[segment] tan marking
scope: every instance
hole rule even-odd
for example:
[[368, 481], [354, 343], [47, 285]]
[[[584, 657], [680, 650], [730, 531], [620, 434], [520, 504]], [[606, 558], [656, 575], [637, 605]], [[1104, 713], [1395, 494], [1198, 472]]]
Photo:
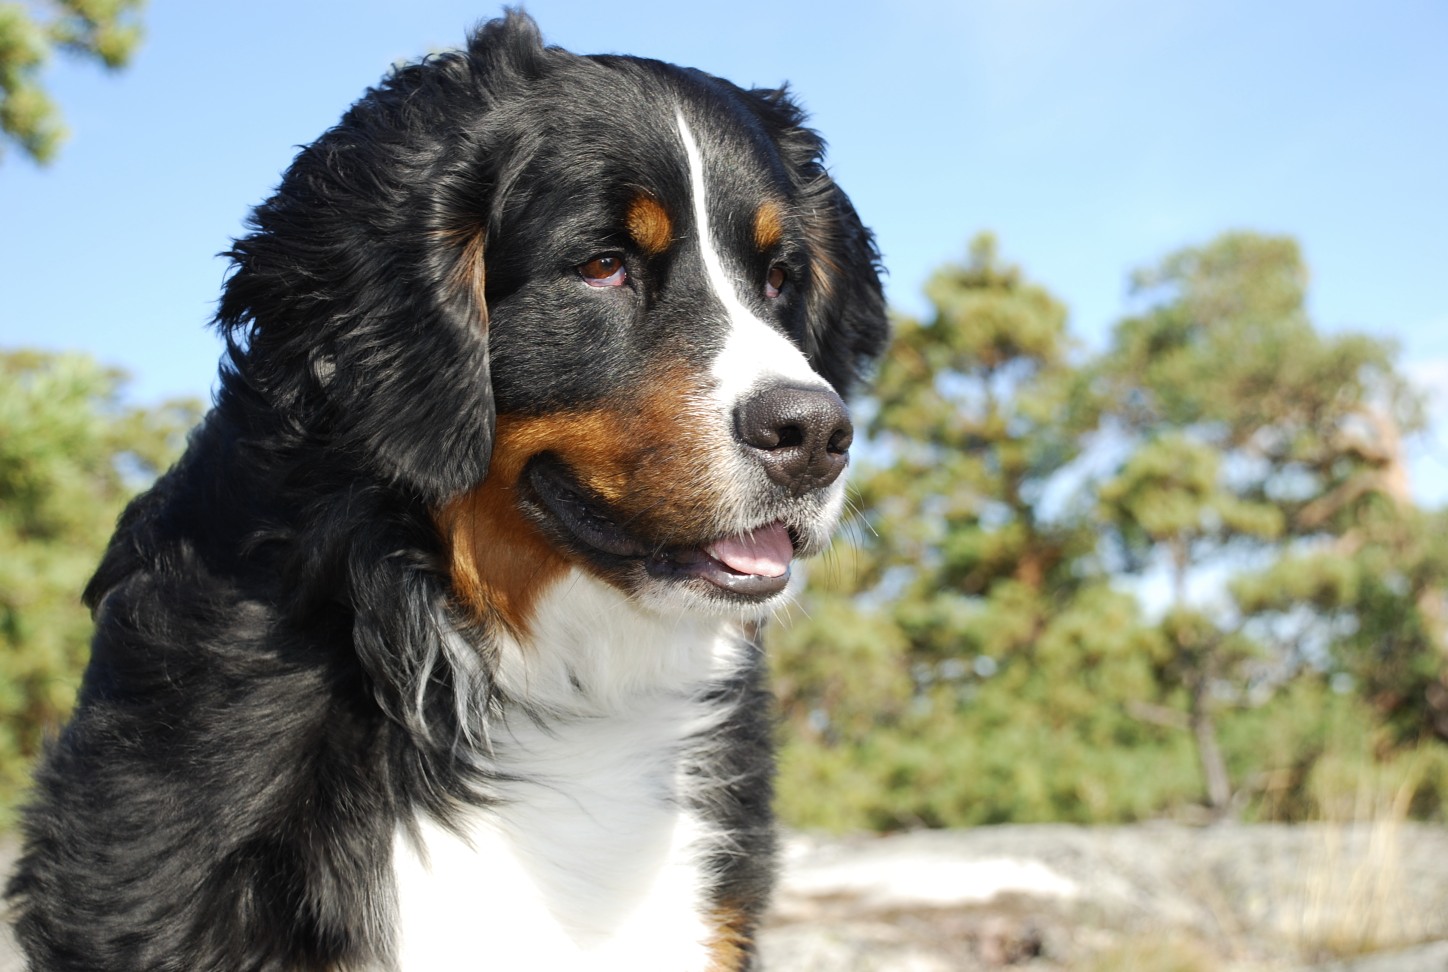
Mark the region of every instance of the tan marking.
[[743, 910], [733, 906], [723, 905], [713, 911], [708, 920], [714, 929], [708, 945], [710, 963], [706, 972], [740, 972], [745, 966], [752, 937], [751, 933], [753, 922]]
[[828, 223], [810, 221], [805, 227], [805, 236], [812, 256], [811, 275], [822, 298], [827, 301], [832, 298], [837, 280], [844, 272], [836, 258], [836, 237]]
[[567, 562], [523, 516], [516, 505], [516, 479], [491, 472], [480, 487], [449, 502], [436, 516], [437, 525], [448, 542], [453, 589], [459, 600], [480, 622], [503, 624], [514, 636], [525, 636], [536, 598], [566, 571]]
[[484, 258], [486, 242], [486, 231], [480, 226], [460, 226], [439, 232], [435, 238], [445, 245], [457, 250], [457, 257], [447, 279], [447, 286], [466, 297], [471, 303], [479, 319], [480, 327], [485, 330], [487, 323]]
[[626, 225], [630, 236], [643, 251], [650, 255], [657, 255], [667, 250], [673, 241], [673, 229], [669, 215], [661, 203], [650, 195], [640, 193], [631, 203], [626, 214]]
[[754, 228], [754, 242], [760, 252], [772, 250], [783, 239], [783, 214], [781, 206], [773, 200], [765, 200], [756, 212]]
[[450, 548], [452, 585], [459, 599], [479, 621], [504, 623], [516, 636], [526, 636], [537, 597], [572, 564], [588, 569], [589, 564], [550, 544], [518, 508], [518, 481], [529, 460], [545, 451], [560, 457], [582, 484], [608, 503], [614, 516], [632, 533], [662, 546], [702, 542], [722, 503], [712, 485], [718, 476], [704, 411], [691, 409], [690, 403], [703, 401], [702, 384], [681, 370], [643, 378], [638, 386], [650, 391], [588, 411], [531, 416], [498, 416], [489, 473], [480, 486], [444, 505], [433, 517]]
[[454, 271], [454, 276], [459, 284], [466, 286], [484, 325], [487, 321], [487, 312], [485, 282], [486, 277], [484, 259], [486, 240], [485, 232], [480, 229], [470, 237], [464, 247], [457, 266]]

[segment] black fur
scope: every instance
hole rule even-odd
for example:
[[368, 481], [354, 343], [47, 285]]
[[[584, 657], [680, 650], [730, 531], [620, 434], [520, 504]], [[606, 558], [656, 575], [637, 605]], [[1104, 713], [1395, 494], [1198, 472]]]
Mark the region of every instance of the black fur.
[[[543, 46], [530, 19], [515, 14], [481, 27], [466, 49], [398, 69], [297, 158], [230, 254], [235, 263], [216, 317], [229, 349], [217, 401], [177, 466], [129, 506], [85, 595], [97, 621], [93, 652], [74, 714], [38, 770], [20, 867], [9, 888], [21, 941], [35, 970], [309, 970], [390, 967], [390, 864], [393, 832], [421, 807], [442, 817], [486, 798], [488, 781], [457, 754], [500, 701], [489, 679], [493, 642], [455, 603], [435, 509], [485, 478], [498, 413], [541, 414], [602, 398], [637, 378], [637, 363], [662, 342], [686, 357], [708, 350], [670, 337], [690, 308], [662, 308], [641, 333], [631, 317], [581, 323], [566, 299], [535, 282], [540, 269], [619, 243], [590, 237], [620, 190], [616, 171], [665, 164], [650, 154], [645, 105], [663, 89], [708, 104], [725, 125], [747, 130], [754, 157], [740, 159], [741, 180], [785, 180], [806, 223], [800, 269], [830, 278], [779, 314], [823, 375], [845, 395], [884, 343], [883, 309], [872, 239], [820, 163], [821, 144], [784, 92], [747, 92], [701, 73], [619, 57], [584, 58]], [[741, 682], [718, 687], [717, 703], [731, 709], [719, 783], [704, 802], [735, 840], [720, 852], [720, 896], [757, 918], [773, 875], [768, 704], [760, 665]], [[486, 302], [465, 281], [476, 240], [486, 241]], [[598, 127], [586, 101], [613, 99], [621, 124]], [[442, 644], [448, 625], [464, 631], [475, 651], [463, 658]], [[685, 272], [663, 260], [638, 262], [642, 276]]]

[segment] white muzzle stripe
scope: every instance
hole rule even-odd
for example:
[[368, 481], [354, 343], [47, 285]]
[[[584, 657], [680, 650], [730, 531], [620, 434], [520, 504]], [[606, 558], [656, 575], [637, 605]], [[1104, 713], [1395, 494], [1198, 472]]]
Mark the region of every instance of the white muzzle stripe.
[[726, 269], [713, 234], [705, 165], [699, 145], [681, 111], [676, 111], [676, 120], [688, 163], [693, 216], [698, 235], [701, 258], [710, 287], [723, 310], [728, 328], [727, 338], [711, 369], [717, 383], [717, 394], [725, 407], [729, 409], [770, 376], [800, 387], [829, 387], [813, 369], [799, 348], [749, 309], [741, 298], [739, 288]]

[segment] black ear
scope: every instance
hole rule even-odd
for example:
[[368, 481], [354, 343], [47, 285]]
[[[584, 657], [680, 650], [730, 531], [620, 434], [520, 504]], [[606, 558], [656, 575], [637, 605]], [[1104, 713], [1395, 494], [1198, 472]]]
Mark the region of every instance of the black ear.
[[474, 32], [466, 52], [449, 52], [397, 70], [351, 108], [339, 124], [298, 154], [274, 195], [253, 212], [250, 234], [238, 240], [228, 255], [235, 261], [216, 316], [232, 350], [222, 387], [256, 396], [291, 429], [355, 462], [358, 473], [405, 487], [433, 503], [472, 487], [487, 474], [495, 417], [489, 368], [484, 258], [498, 170], [506, 157], [510, 135], [495, 118], [513, 90], [542, 70], [547, 56], [534, 23], [524, 15], [513, 13]]
[[816, 133], [804, 126], [804, 113], [783, 88], [747, 92], [752, 104], [774, 138], [795, 185], [811, 261], [812, 284], [808, 303], [807, 353], [814, 367], [846, 398], [883, 351], [889, 336], [880, 276], [880, 258], [872, 233], [864, 226], [850, 201], [823, 166], [824, 142]]

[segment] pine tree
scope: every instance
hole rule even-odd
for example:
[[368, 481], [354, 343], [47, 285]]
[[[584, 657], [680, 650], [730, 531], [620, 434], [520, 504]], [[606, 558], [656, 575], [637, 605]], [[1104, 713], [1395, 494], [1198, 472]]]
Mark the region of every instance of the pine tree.
[[200, 410], [195, 402], [174, 402], [155, 408], [130, 407], [119, 400], [124, 377], [82, 356], [0, 351], [0, 823], [18, 798], [43, 738], [56, 730], [72, 702], [89, 650], [90, 620], [79, 599], [81, 591], [97, 563], [124, 502], [179, 454], [183, 432], [195, 422]]
[[[1064, 306], [999, 258], [991, 236], [975, 239], [966, 264], [943, 267], [926, 287], [934, 312], [928, 320], [900, 319], [872, 401], [868, 453], [877, 463], [855, 477], [865, 518], [855, 533], [855, 550], [842, 554], [807, 600], [808, 620], [773, 640], [794, 738], [786, 754], [786, 812], [800, 822], [881, 827], [958, 825], [1009, 820], [1120, 819], [1150, 815], [1182, 795], [1181, 753], [1174, 735], [1129, 717], [1125, 701], [1152, 693], [1156, 638], [1140, 626], [1132, 598], [1111, 589], [1093, 563], [1097, 532], [1071, 495], [1084, 432], [1094, 426], [1094, 410], [1072, 355]], [[833, 795], [827, 816], [808, 797], [823, 788]], [[804, 794], [805, 808], [790, 803], [791, 794]]]
[[[1158, 629], [1170, 655], [1161, 678], [1182, 696], [1200, 761], [1208, 806], [1224, 813], [1233, 791], [1217, 738], [1221, 705], [1242, 702], [1248, 689], [1283, 685], [1302, 670], [1305, 658], [1288, 658], [1270, 626], [1252, 621], [1271, 606], [1283, 609], [1293, 587], [1303, 585], [1304, 567], [1352, 533], [1366, 505], [1407, 503], [1400, 442], [1421, 420], [1420, 404], [1392, 366], [1390, 347], [1359, 335], [1326, 336], [1315, 330], [1305, 311], [1306, 268], [1293, 240], [1234, 232], [1201, 247], [1181, 250], [1136, 277], [1136, 293], [1146, 304], [1145, 312], [1122, 321], [1095, 369], [1097, 386], [1107, 402], [1105, 429], [1127, 456], [1099, 490], [1099, 512], [1121, 567], [1140, 573], [1155, 569], [1168, 579], [1167, 607]], [[1239, 583], [1237, 604], [1220, 589], [1192, 597], [1189, 582], [1265, 563], [1278, 565], [1260, 576], [1254, 592]]]

